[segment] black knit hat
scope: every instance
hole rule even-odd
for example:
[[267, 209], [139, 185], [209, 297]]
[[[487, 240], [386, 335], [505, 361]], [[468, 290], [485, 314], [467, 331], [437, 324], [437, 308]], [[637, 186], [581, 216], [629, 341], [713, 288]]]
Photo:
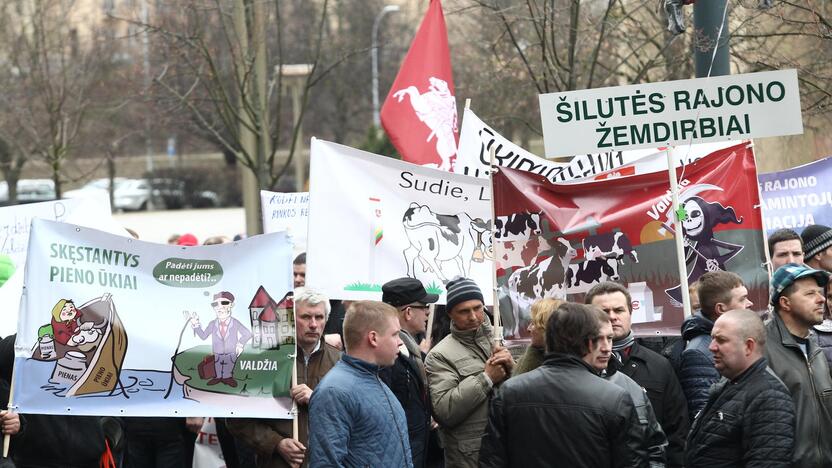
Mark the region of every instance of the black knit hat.
[[804, 257], [807, 261], [817, 254], [825, 250], [832, 245], [832, 228], [822, 225], [815, 224], [805, 228], [801, 234], [804, 250]]
[[478, 285], [473, 280], [466, 278], [456, 278], [447, 284], [447, 297], [446, 310], [449, 314], [457, 304], [470, 300], [478, 300], [484, 303], [484, 297]]

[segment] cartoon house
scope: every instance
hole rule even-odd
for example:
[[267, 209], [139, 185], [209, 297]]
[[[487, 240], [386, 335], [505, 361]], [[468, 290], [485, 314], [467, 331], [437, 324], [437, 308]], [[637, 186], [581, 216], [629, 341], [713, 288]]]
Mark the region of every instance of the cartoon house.
[[277, 304], [261, 285], [256, 292], [249, 306], [253, 338], [252, 347], [256, 349], [266, 349], [279, 348], [279, 344], [287, 344], [294, 343], [293, 320], [293, 305], [291, 293], [289, 293]]

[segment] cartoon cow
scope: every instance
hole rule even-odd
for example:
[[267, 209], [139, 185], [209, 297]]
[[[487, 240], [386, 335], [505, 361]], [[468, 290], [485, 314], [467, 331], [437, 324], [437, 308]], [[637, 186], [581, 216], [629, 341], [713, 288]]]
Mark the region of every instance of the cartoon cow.
[[619, 260], [614, 256], [604, 256], [569, 265], [566, 272], [566, 277], [567, 293], [572, 294], [579, 293], [588, 291], [594, 285], [604, 281], [616, 281], [620, 278], [618, 270], [619, 264]]
[[584, 256], [586, 260], [592, 260], [597, 258], [614, 256], [619, 262], [623, 264], [624, 255], [628, 255], [635, 263], [639, 263], [637, 252], [633, 248], [629, 238], [622, 232], [608, 233], [592, 235], [588, 236], [582, 240], [582, 244], [584, 251]]
[[516, 213], [506, 216], [497, 216], [495, 222], [495, 239], [504, 242], [508, 241], [527, 240], [532, 236], [536, 236], [541, 234], [540, 224], [541, 212], [527, 213]]
[[510, 334], [517, 337], [519, 333], [521, 313], [526, 319], [530, 307], [533, 302], [542, 298], [565, 298], [566, 292], [566, 274], [570, 263], [577, 255], [577, 251], [564, 238], [560, 237], [553, 244], [555, 254], [539, 263], [517, 269], [509, 277], [507, 284], [512, 305], [512, 311], [514, 322]]
[[529, 265], [535, 261], [533, 260], [551, 248], [546, 241], [540, 237], [536, 236], [524, 241], [496, 242], [495, 246], [497, 253], [498, 264], [500, 268], [520, 267]]
[[460, 274], [467, 277], [475, 250], [490, 252], [490, 236], [485, 234], [490, 231], [490, 224], [479, 218], [473, 219], [466, 213], [452, 215], [436, 214], [427, 206], [413, 202], [403, 215], [403, 225], [410, 244], [403, 252], [407, 266], [407, 276], [416, 277], [416, 260], [420, 260], [424, 271], [432, 271], [443, 283], [447, 283], [449, 279], [441, 267], [443, 262], [454, 262]]

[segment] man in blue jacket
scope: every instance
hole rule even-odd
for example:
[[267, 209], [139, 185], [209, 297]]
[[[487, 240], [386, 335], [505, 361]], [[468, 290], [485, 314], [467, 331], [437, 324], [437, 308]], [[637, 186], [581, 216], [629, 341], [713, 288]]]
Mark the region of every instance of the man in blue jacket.
[[394, 364], [402, 344], [397, 310], [388, 304], [372, 301], [357, 301], [348, 308], [344, 322], [345, 353], [339, 362], [328, 372], [312, 394], [310, 403], [309, 464], [313, 467], [413, 467], [405, 414], [397, 398], [379, 377], [380, 369]]

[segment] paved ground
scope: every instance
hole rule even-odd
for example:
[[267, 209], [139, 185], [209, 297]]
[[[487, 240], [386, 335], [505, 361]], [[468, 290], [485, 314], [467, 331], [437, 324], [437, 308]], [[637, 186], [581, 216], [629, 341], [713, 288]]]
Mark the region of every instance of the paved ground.
[[223, 208], [219, 209], [202, 209], [117, 213], [112, 216], [125, 227], [136, 231], [142, 240], [153, 242], [166, 243], [168, 238], [173, 234], [191, 233], [195, 235], [200, 243], [208, 237], [219, 235], [224, 235], [230, 238], [237, 234], [245, 232], [245, 216], [243, 208]]

